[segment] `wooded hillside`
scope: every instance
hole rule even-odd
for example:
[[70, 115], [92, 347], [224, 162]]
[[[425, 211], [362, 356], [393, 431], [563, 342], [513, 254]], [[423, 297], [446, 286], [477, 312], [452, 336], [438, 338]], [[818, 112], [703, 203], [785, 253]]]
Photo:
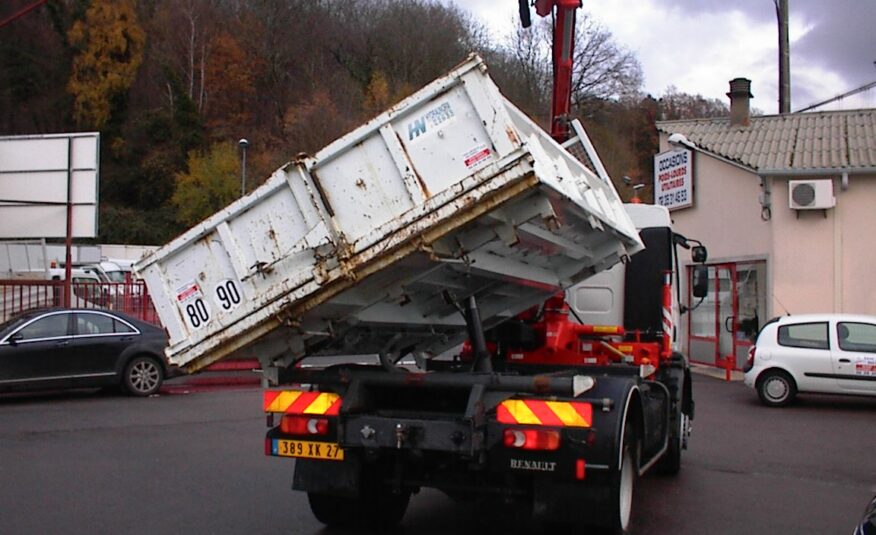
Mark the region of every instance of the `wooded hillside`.
[[[482, 53], [503, 93], [542, 125], [547, 127], [551, 92], [550, 19], [539, 20], [500, 43], [490, 38], [482, 25], [466, 12], [428, 0], [53, 0], [0, 29], [0, 135], [101, 131], [100, 243], [161, 244], [240, 195], [240, 138], [247, 138], [247, 190], [253, 189], [273, 171], [299, 153], [315, 151], [453, 67], [473, 51]], [[650, 185], [657, 142], [654, 120], [727, 114], [725, 104], [669, 89], [661, 100], [642, 93], [642, 71], [635, 57], [596, 22], [579, 13], [573, 104], [624, 197], [632, 191], [620, 181], [623, 175]], [[31, 4], [35, 0], [11, 0], [0, 4], [0, 21]]]

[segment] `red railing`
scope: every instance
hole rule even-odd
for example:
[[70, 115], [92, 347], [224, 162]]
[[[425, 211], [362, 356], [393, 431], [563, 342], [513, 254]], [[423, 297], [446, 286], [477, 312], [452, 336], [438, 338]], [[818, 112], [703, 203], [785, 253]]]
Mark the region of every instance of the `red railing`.
[[[107, 309], [121, 312], [156, 325], [160, 323], [147, 289], [143, 281], [114, 283], [88, 283], [76, 282], [72, 283], [71, 307]], [[64, 281], [20, 280], [0, 280], [0, 323], [18, 314], [31, 309], [63, 306]]]

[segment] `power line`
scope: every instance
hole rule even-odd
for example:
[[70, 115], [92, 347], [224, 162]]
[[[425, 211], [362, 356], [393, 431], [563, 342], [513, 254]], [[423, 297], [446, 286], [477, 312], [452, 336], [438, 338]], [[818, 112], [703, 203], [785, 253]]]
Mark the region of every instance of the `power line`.
[[845, 98], [868, 90], [876, 86], [876, 81], [874, 81], [847, 92], [798, 110], [793, 113], [801, 113], [824, 105], [835, 101], [844, 99]]

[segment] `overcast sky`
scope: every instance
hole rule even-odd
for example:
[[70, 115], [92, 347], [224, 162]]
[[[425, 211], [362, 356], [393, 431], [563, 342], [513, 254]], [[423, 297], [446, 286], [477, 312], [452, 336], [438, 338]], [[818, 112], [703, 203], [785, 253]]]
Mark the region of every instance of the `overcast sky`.
[[[681, 91], [729, 102], [726, 95], [730, 78], [745, 77], [752, 80], [753, 106], [766, 113], [776, 113], [778, 68], [776, 12], [773, 0], [584, 0], [582, 9], [613, 34], [616, 42], [635, 52], [643, 68], [646, 91], [658, 97], [672, 84]], [[859, 87], [876, 79], [876, 0], [790, 0], [791, 82], [791, 107], [793, 111]], [[455, 3], [489, 28], [497, 39], [506, 36], [517, 22], [517, 2], [513, 0], [442, 0]], [[818, 110], [876, 107], [876, 88], [866, 92]]]

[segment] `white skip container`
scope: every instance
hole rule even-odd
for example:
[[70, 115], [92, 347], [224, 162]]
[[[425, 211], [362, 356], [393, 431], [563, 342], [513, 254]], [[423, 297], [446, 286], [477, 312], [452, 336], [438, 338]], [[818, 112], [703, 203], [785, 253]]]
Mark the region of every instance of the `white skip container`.
[[258, 357], [265, 368], [288, 365], [303, 356], [320, 354], [440, 352], [465, 338], [465, 321], [454, 304], [474, 295], [487, 328], [641, 249], [641, 242], [613, 186], [592, 173], [501, 95], [480, 58], [474, 54], [451, 72], [310, 157], [303, 157], [276, 171], [260, 188], [213, 215], [134, 266], [146, 282], [169, 337], [168, 359], [192, 372], [225, 357]]

